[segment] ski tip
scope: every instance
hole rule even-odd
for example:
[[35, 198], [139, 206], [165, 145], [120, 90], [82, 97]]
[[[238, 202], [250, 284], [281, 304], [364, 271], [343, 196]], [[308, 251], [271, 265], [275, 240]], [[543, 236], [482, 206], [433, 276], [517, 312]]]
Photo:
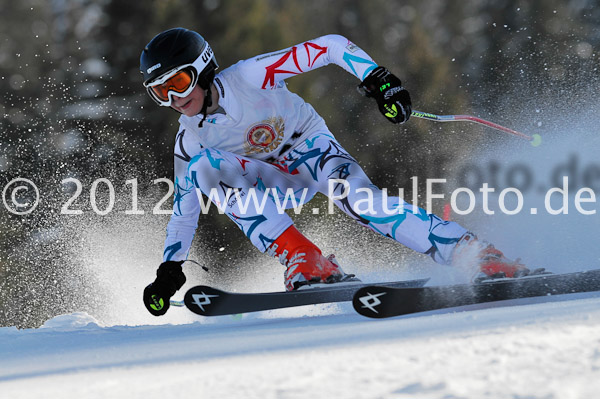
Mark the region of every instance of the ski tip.
[[387, 287], [377, 286], [368, 286], [360, 289], [354, 294], [352, 302], [354, 308], [356, 312], [363, 316], [371, 318], [382, 318], [387, 316], [380, 309], [382, 302], [380, 298], [388, 293]]
[[215, 312], [218, 308], [221, 301], [221, 297], [226, 294], [225, 292], [208, 286], [203, 286], [201, 285], [192, 287], [185, 293], [184, 300], [184, 304], [188, 309], [197, 314], [204, 316], [217, 315], [222, 315]]

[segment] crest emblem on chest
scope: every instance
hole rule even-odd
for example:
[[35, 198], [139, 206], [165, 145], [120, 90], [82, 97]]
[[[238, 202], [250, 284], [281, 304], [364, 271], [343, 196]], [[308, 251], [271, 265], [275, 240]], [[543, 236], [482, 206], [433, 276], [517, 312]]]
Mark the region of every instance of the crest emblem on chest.
[[281, 143], [283, 139], [285, 126], [284, 121], [282, 117], [271, 117], [249, 127], [246, 132], [245, 149], [246, 154], [268, 153], [276, 149]]

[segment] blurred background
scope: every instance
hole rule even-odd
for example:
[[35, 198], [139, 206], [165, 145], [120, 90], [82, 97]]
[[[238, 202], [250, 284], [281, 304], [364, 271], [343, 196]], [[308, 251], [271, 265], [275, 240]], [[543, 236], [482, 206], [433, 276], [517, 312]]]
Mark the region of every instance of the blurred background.
[[[473, 114], [533, 135], [566, 118], [575, 110], [597, 104], [600, 33], [600, 2], [593, 0], [494, 1], [390, 0], [353, 1], [209, 0], [163, 0], [136, 2], [117, 0], [0, 0], [0, 188], [16, 177], [30, 178], [40, 190], [40, 204], [32, 214], [17, 216], [0, 207], [0, 326], [36, 327], [54, 315], [83, 309], [110, 323], [127, 323], [143, 311], [141, 289], [152, 280], [162, 256], [162, 242], [168, 215], [153, 215], [152, 208], [167, 194], [167, 185], [153, 180], [172, 177], [172, 157], [178, 113], [155, 105], [145, 93], [138, 68], [140, 51], [154, 35], [177, 25], [198, 31], [210, 42], [222, 70], [238, 60], [285, 48], [329, 33], [343, 34], [400, 77], [412, 96], [414, 109], [437, 114]], [[464, 181], [465, 166], [480, 153], [503, 155], [529, 144], [465, 123], [441, 124], [413, 119], [399, 127], [385, 121], [373, 103], [356, 92], [357, 79], [333, 65], [288, 80], [288, 87], [313, 105], [342, 144], [354, 155], [379, 187], [404, 188], [407, 199], [412, 197], [411, 176], [420, 177], [419, 193], [422, 197], [426, 177]], [[252, 248], [228, 219], [213, 213], [202, 216], [192, 255], [212, 268], [208, 276], [193, 272], [191, 280], [203, 280], [234, 289], [281, 289], [282, 269]], [[352, 265], [383, 263], [401, 268], [412, 254], [339, 216], [302, 216], [294, 217], [311, 238]], [[109, 179], [116, 193], [116, 206], [104, 217], [93, 211], [90, 196], [92, 182], [100, 178]], [[62, 182], [69, 177], [82, 181], [82, 191], [67, 208], [84, 211], [82, 215], [62, 215], [65, 203], [78, 193], [75, 184]], [[106, 184], [96, 186], [98, 209], [106, 205], [109, 192]], [[257, 285], [239, 286], [239, 269]], [[126, 215], [136, 198], [143, 215]], [[132, 317], [111, 318], [115, 308]], [[442, 202], [433, 204], [434, 211], [441, 213]], [[161, 209], [170, 208], [170, 198]]]

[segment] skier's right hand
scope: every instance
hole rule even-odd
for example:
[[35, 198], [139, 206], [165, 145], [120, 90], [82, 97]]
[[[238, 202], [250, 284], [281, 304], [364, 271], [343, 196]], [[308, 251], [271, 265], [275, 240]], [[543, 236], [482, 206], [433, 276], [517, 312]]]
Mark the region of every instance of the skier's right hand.
[[380, 112], [391, 122], [395, 124], [400, 124], [406, 122], [411, 115], [412, 104], [410, 96], [408, 92], [402, 85], [401, 80], [384, 67], [378, 66], [359, 84], [358, 89], [361, 94], [375, 99], [378, 105]]
[[144, 304], [150, 313], [155, 316], [160, 316], [166, 313], [170, 305], [170, 298], [182, 287], [186, 280], [186, 278], [182, 270], [182, 266], [183, 261], [169, 261], [161, 263], [157, 271], [157, 276], [154, 282], [147, 286], [144, 290], [143, 298]]

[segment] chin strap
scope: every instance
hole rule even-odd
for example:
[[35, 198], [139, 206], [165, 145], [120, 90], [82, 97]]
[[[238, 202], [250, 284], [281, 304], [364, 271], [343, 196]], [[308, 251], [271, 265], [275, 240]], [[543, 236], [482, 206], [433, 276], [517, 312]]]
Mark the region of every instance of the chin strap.
[[203, 126], [203, 122], [206, 120], [207, 116], [207, 110], [211, 105], [212, 107], [212, 92], [209, 84], [209, 86], [205, 92], [205, 100], [202, 108], [200, 112], [201, 113], [203, 114], [203, 117], [198, 126], [200, 128], [204, 127]]

